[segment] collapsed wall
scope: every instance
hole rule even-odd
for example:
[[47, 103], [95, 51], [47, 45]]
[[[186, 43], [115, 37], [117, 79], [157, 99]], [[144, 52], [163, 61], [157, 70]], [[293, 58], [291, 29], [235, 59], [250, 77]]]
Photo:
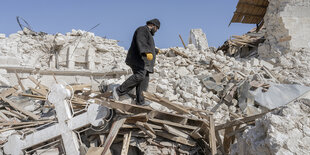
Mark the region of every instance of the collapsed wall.
[[[264, 43], [260, 45], [258, 49], [258, 53], [260, 57], [271, 62], [275, 65], [279, 66], [283, 70], [279, 73], [287, 78], [281, 82], [290, 83], [298, 83], [303, 84], [310, 85], [310, 68], [308, 64], [310, 60], [310, 35], [306, 35], [310, 33], [310, 1], [306, 0], [269, 0], [269, 5], [266, 13], [264, 19], [264, 25], [267, 31], [265, 35], [266, 39]], [[293, 73], [297, 74], [297, 77], [292, 75]], [[296, 80], [298, 79], [304, 79], [302, 80]]]
[[278, 57], [289, 52], [299, 50], [303, 48], [310, 49], [310, 36], [306, 34], [310, 33], [310, 2], [307, 0], [269, 0], [269, 5], [266, 14], [264, 18], [264, 24], [267, 31], [266, 36], [266, 40], [264, 44], [261, 48], [267, 48], [264, 50], [260, 50], [260, 56], [266, 58], [274, 57]]
[[5, 85], [12, 86], [18, 84], [18, 81], [15, 75], [15, 72], [19, 74], [21, 79], [25, 78], [23, 82], [27, 88], [31, 82], [26, 78], [32, 74], [36, 78], [40, 78], [43, 84], [50, 86], [55, 81], [53, 75], [67, 83], [98, 83], [102, 77], [109, 76], [109, 71], [113, 76], [113, 73], [120, 72], [120, 75], [127, 74], [129, 68], [123, 63], [118, 63], [123, 61], [126, 52], [124, 48], [117, 45], [117, 40], [108, 39], [96, 36], [92, 33], [80, 30], [74, 30], [64, 35], [59, 33], [55, 35], [48, 34], [38, 35], [31, 33], [25, 29], [24, 31], [20, 31], [7, 37], [5, 35], [1, 35], [0, 40], [0, 57], [1, 83]]

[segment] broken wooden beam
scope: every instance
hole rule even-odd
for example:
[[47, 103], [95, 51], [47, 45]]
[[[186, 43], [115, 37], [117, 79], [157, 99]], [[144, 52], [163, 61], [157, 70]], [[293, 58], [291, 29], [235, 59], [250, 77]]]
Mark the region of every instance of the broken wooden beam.
[[211, 148], [211, 151], [212, 155], [216, 155], [217, 154], [216, 139], [215, 126], [214, 122], [213, 115], [210, 115], [209, 124], [210, 129], [209, 132], [209, 144]]
[[157, 95], [149, 93], [150, 92], [143, 92], [143, 95], [148, 99], [158, 103], [168, 108], [176, 111], [183, 114], [183, 113], [188, 114], [190, 114], [190, 111], [179, 105], [175, 104], [171, 102], [167, 99], [161, 97]]
[[187, 48], [180, 34], [179, 33], [179, 38], [180, 38], [183, 45], [186, 50]]
[[15, 74], [19, 84], [23, 92], [24, 90], [25, 92], [25, 87], [23, 85], [19, 76], [15, 70]]
[[177, 55], [179, 55], [185, 58], [189, 58], [190, 57], [185, 54], [176, 50], [172, 48], [169, 48]]
[[164, 128], [168, 133], [181, 137], [188, 139], [191, 137], [187, 134], [177, 129], [165, 124], [163, 124]]
[[156, 139], [156, 135], [150, 131], [148, 130], [144, 127], [144, 123], [140, 122], [136, 122], [135, 124], [139, 129], [140, 127], [140, 131], [141, 129], [145, 134], [154, 139], [155, 137]]
[[35, 120], [39, 120], [40, 118], [40, 117], [22, 108], [18, 105], [12, 101], [4, 97], [0, 97], [3, 101], [9, 104], [10, 106], [26, 115]]
[[110, 147], [112, 144], [119, 131], [119, 130], [125, 122], [126, 120], [126, 118], [123, 118], [116, 120], [112, 125], [110, 129], [110, 131], [108, 137], [107, 137], [105, 142], [103, 146], [104, 150], [102, 151], [101, 155], [106, 155], [106, 154], [110, 148]]
[[130, 132], [124, 135], [123, 145], [122, 148], [121, 155], [127, 155], [128, 153], [130, 141], [132, 132], [130, 130]]
[[250, 116], [238, 119], [233, 120], [217, 126], [216, 127], [215, 129], [218, 130], [224, 129], [230, 127], [239, 125], [243, 124], [256, 120], [256, 119], [261, 117], [265, 115], [267, 113], [271, 111], [266, 111], [268, 112], [264, 112], [260, 114]]
[[174, 141], [178, 143], [179, 143], [190, 146], [196, 146], [196, 142], [185, 138], [184, 137], [180, 137], [173, 135], [172, 134], [160, 131], [156, 131], [156, 135], [160, 136], [161, 137], [165, 138], [169, 140]]

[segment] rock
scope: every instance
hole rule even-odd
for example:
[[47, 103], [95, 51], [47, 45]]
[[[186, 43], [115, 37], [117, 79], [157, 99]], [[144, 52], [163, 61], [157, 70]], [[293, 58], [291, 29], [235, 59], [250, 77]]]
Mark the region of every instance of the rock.
[[164, 95], [164, 97], [169, 99], [169, 101], [177, 101], [178, 100], [178, 96], [169, 91], [166, 91]]
[[260, 65], [265, 67], [269, 69], [270, 70], [274, 69], [273, 68], [273, 65], [263, 60], [260, 60]]
[[157, 91], [156, 92], [157, 86], [157, 85], [153, 83], [149, 83], [147, 91], [151, 93], [156, 93]]
[[129, 104], [135, 104], [135, 102], [130, 96], [126, 94], [127, 95], [120, 96], [119, 99], [122, 103]]
[[182, 67], [178, 68], [179, 69], [175, 72], [178, 74], [182, 77], [183, 76], [185, 76], [189, 74], [189, 72], [185, 67]]
[[214, 101], [219, 102], [220, 102], [221, 99], [216, 95], [213, 95], [212, 98]]
[[258, 59], [254, 58], [252, 59], [251, 60], [251, 65], [255, 67], [260, 65], [260, 63]]
[[191, 94], [184, 91], [183, 91], [182, 95], [181, 93], [183, 99], [188, 102], [193, 101], [194, 100], [194, 96]]
[[55, 44], [59, 46], [60, 46], [64, 45], [66, 41], [63, 35], [57, 35], [55, 39]]
[[11, 85], [8, 79], [7, 79], [1, 75], [0, 76], [0, 84], [3, 86], [11, 86]]
[[168, 89], [167, 85], [158, 84], [156, 88], [156, 91], [160, 93], [165, 93], [163, 92], [167, 91], [167, 87]]
[[202, 81], [204, 85], [205, 86], [210, 90], [215, 90], [213, 91], [219, 92], [223, 90], [225, 88], [221, 85], [217, 84], [216, 83], [213, 79], [212, 77], [207, 76], [207, 77], [202, 79]]

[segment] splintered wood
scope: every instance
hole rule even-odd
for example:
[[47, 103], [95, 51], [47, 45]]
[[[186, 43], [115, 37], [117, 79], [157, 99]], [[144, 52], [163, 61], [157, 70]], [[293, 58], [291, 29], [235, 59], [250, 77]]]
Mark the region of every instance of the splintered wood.
[[[258, 118], [264, 115], [264, 113], [247, 117], [236, 116], [226, 123], [222, 124], [215, 124], [212, 111], [198, 109], [177, 104], [171, 102], [167, 99], [148, 92], [143, 92], [144, 97], [169, 109], [174, 112], [167, 112], [155, 110], [148, 106], [142, 106], [131, 104], [126, 104], [109, 99], [111, 92], [107, 93], [103, 95], [98, 92], [91, 91], [91, 85], [87, 84], [77, 84], [65, 87], [74, 92], [70, 100], [73, 110], [79, 110], [84, 109], [87, 105], [88, 99], [96, 103], [111, 109], [112, 113], [110, 119], [105, 122], [105, 129], [92, 135], [89, 139], [91, 146], [85, 154], [92, 155], [103, 155], [111, 154], [111, 150], [114, 144], [121, 143], [119, 154], [125, 155], [129, 152], [131, 147], [138, 144], [132, 143], [131, 139], [142, 139], [146, 140], [148, 144], [161, 148], [169, 148], [174, 147], [175, 150], [181, 154], [197, 153], [198, 154], [229, 154], [230, 145], [234, 142], [234, 134], [241, 132], [246, 128], [240, 125], [252, 123]], [[20, 77], [16, 74], [19, 79], [20, 91], [18, 85], [1, 92], [0, 97], [4, 104], [5, 109], [0, 109], [0, 124], [3, 128], [0, 131], [31, 129], [49, 123], [55, 122], [55, 120], [43, 119], [36, 113], [26, 110], [15, 101], [9, 97], [14, 94], [26, 98], [46, 102], [49, 92], [49, 88], [45, 86], [32, 76], [27, 78], [34, 83], [36, 87], [31, 87], [26, 91], [22, 91], [22, 83]], [[259, 83], [254, 81], [250, 84], [254, 87], [268, 87], [263, 83]], [[42, 108], [56, 108], [52, 105], [46, 104]], [[90, 94], [96, 94], [91, 97]], [[235, 91], [232, 87], [231, 91]], [[220, 132], [222, 130], [225, 132]]]
[[254, 28], [247, 33], [241, 36], [235, 35], [231, 36], [231, 38], [226, 41], [222, 46], [217, 49], [219, 50], [223, 50], [226, 55], [233, 56], [247, 57], [251, 56], [257, 53], [252, 53], [252, 49], [256, 49], [260, 43], [264, 42], [265, 40], [263, 33], [258, 33], [256, 32], [256, 28]]

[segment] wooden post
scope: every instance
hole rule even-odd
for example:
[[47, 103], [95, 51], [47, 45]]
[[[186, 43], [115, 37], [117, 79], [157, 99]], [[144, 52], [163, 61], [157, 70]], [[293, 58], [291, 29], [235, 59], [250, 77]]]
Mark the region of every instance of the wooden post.
[[185, 49], [187, 49], [187, 48], [180, 34], [179, 35], [179, 36]]
[[214, 122], [213, 115], [210, 115], [209, 126], [210, 127], [209, 134], [209, 144], [211, 148], [211, 151], [212, 155], [213, 155], [217, 154], [216, 139], [215, 130], [215, 126]]
[[129, 146], [132, 132], [130, 130], [130, 132], [125, 134], [124, 136], [123, 145], [121, 153], [121, 155], [127, 155], [128, 153]]

